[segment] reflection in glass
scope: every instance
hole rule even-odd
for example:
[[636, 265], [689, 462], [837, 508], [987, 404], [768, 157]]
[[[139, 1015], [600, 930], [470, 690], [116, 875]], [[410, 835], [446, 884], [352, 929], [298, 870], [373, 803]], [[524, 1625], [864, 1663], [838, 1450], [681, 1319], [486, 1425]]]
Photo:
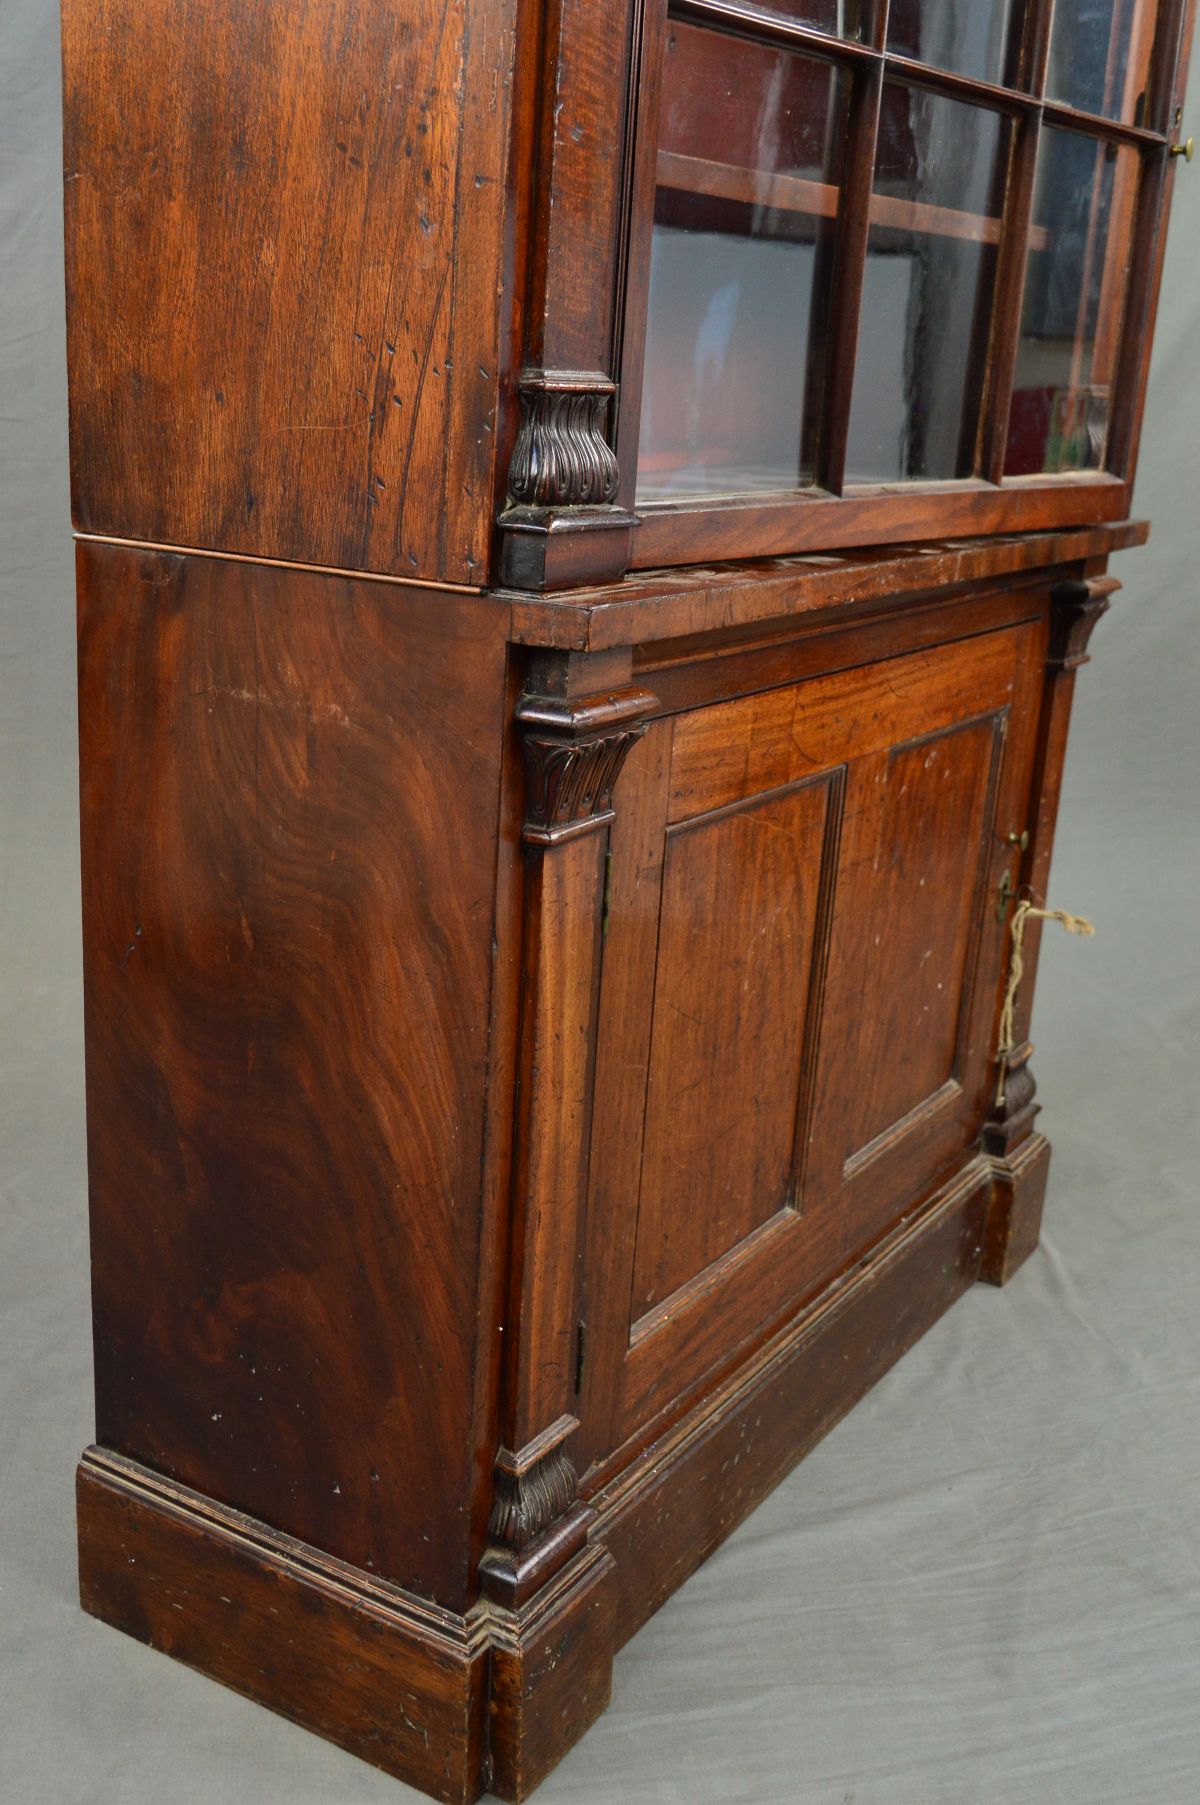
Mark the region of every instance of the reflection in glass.
[[972, 475], [999, 235], [1001, 157], [1009, 127], [999, 116], [983, 109], [890, 82], [885, 82], [847, 451], [847, 481], [942, 480]]
[[1141, 125], [1152, 52], [1156, 7], [1152, 0], [1055, 0], [1046, 91], [1048, 97], [1088, 112]]
[[859, 0], [757, 0], [758, 10], [839, 36], [858, 39], [862, 37], [862, 8]]
[[1015, 0], [967, 0], [967, 4], [954, 4], [954, 0], [942, 0], [942, 4], [930, 4], [930, 0], [892, 0], [888, 21], [887, 44], [889, 51], [961, 74], [999, 84], [1004, 82], [1015, 62], [1015, 44], [1010, 52], [1010, 42], [1019, 27], [1020, 9]]
[[836, 158], [839, 76], [827, 64], [710, 31], [672, 23], [667, 36], [651, 261], [637, 488], [638, 499], [794, 490], [812, 480], [803, 427], [809, 365], [819, 348], [811, 343], [818, 264], [824, 261], [838, 196]]
[[1114, 378], [1128, 270], [1130, 231], [1138, 174], [1138, 153], [1073, 133], [1045, 127], [1040, 145], [1031, 239], [1006, 457], [1007, 475], [1103, 468], [1108, 423], [1110, 388]]

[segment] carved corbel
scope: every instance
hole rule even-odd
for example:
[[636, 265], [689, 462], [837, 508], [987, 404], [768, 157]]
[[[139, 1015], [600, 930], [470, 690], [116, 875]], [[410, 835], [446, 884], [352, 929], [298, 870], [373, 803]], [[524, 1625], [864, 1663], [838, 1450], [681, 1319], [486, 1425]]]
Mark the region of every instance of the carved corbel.
[[521, 418], [509, 470], [507, 502], [498, 522], [501, 532], [501, 581], [508, 586], [536, 590], [609, 580], [623, 573], [628, 563], [630, 533], [638, 518], [616, 504], [620, 481], [616, 457], [608, 441], [608, 418], [616, 384], [601, 372], [525, 369], [518, 379]]
[[1063, 581], [1053, 586], [1050, 593], [1051, 607], [1050, 640], [1047, 663], [1051, 670], [1072, 671], [1089, 661], [1088, 645], [1096, 624], [1111, 605], [1111, 597], [1122, 587], [1119, 579], [1107, 575], [1083, 579]]
[[528, 844], [549, 845], [604, 825], [613, 815], [612, 792], [632, 746], [645, 730], [647, 713], [654, 705], [654, 698], [631, 687], [583, 700], [554, 697], [526, 697], [516, 709], [522, 728], [527, 781], [526, 819], [522, 835]]

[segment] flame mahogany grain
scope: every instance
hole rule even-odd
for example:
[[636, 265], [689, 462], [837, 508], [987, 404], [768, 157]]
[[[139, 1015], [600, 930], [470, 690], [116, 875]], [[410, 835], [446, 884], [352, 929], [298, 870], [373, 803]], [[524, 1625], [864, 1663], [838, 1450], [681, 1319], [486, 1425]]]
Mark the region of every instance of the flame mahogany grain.
[[485, 1380], [473, 1335], [486, 1233], [482, 1178], [505, 658], [503, 618], [489, 602], [152, 552], [85, 545], [79, 555], [82, 792], [87, 1055], [98, 1437], [106, 1445], [346, 1560], [461, 1610], [471, 1596], [472, 1394]]
[[[1193, 0], [1163, 0], [1144, 120], [1090, 125], [1144, 172], [1122, 203], [1133, 269], [1112, 397], [1108, 472], [999, 484], [1041, 120], [1076, 129], [1080, 117], [1043, 97], [1049, 0], [1021, 10], [1021, 92], [926, 68], [922, 85], [1017, 119], [1004, 214], [920, 221], [998, 240], [993, 326], [974, 343], [984, 399], [972, 480], [841, 492], [885, 63], [885, 6], [841, 46], [744, 0], [208, 0], [63, 0], [70, 441], [77, 562], [88, 1132], [97, 1433], [77, 1472], [83, 1606], [441, 1800], [525, 1799], [608, 1703], [615, 1650], [974, 1279], [1004, 1284], [1036, 1247], [1048, 1172], [1028, 1039], [1039, 935], [1032, 929], [1003, 1083], [994, 1060], [1013, 892], [1046, 895], [1074, 681], [1114, 589], [1107, 557], [1147, 537], [1129, 508]], [[847, 170], [839, 201], [784, 178], [770, 195], [839, 216], [821, 277], [833, 362], [811, 389], [806, 426], [826, 492], [633, 508], [667, 18], [845, 63]], [[755, 185], [696, 159], [667, 173], [726, 195]]]

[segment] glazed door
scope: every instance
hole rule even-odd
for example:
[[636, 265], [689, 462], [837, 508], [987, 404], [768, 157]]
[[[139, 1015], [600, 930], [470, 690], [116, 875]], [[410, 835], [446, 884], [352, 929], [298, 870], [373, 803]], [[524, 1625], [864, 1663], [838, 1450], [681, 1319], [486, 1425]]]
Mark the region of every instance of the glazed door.
[[1191, 8], [1172, 0], [977, 0], [955, 7], [924, 0], [846, 7], [824, 0], [705, 6], [646, 0], [641, 47], [616, 447], [622, 499], [638, 512], [632, 559], [638, 569], [945, 534], [1019, 529], [1034, 490], [1046, 525], [1127, 515], [1164, 217], [1182, 133], [1185, 70], [1180, 56]]
[[977, 1136], [993, 1078], [993, 1036], [1006, 933], [996, 896], [1028, 794], [1043, 652], [1041, 622], [1031, 622], [708, 705], [656, 722], [630, 761], [612, 834], [609, 908], [600, 1003], [586, 1291], [589, 1356], [580, 1413], [589, 1456], [599, 1460], [749, 1347], [860, 1256], [959, 1162]]

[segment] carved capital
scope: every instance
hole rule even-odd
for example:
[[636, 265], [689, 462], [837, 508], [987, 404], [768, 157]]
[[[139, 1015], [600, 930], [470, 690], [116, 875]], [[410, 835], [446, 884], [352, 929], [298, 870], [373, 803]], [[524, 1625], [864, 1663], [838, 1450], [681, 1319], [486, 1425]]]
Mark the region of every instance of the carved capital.
[[1031, 1135], [1034, 1121], [1041, 1109], [1036, 1100], [1036, 1084], [1030, 1064], [1033, 1047], [1027, 1040], [1004, 1058], [999, 1095], [983, 1128], [983, 1149], [995, 1158], [1005, 1158]]
[[594, 1512], [577, 1502], [577, 1470], [565, 1444], [578, 1426], [577, 1419], [566, 1413], [517, 1453], [501, 1446], [495, 1459], [493, 1500], [489, 1521], [489, 1545], [480, 1563], [481, 1580], [489, 1596], [509, 1608], [520, 1607], [582, 1550]]
[[488, 1531], [492, 1542], [522, 1553], [572, 1508], [576, 1499], [577, 1477], [574, 1465], [564, 1443], [578, 1425], [574, 1417], [565, 1415], [517, 1454], [501, 1447], [496, 1458], [493, 1502]]
[[523, 728], [528, 791], [524, 837], [528, 843], [546, 845], [600, 827], [613, 816], [612, 793], [632, 744], [645, 732], [646, 716], [656, 704], [655, 697], [633, 688], [584, 701], [541, 697], [525, 697], [516, 711]]
[[588, 506], [609, 506], [615, 502], [619, 485], [618, 464], [606, 436], [608, 409], [616, 385], [602, 374], [567, 371], [524, 371], [518, 380], [522, 417], [509, 471], [508, 486], [510, 505], [553, 509]]
[[1111, 596], [1121, 588], [1119, 579], [1105, 576], [1059, 582], [1051, 590], [1051, 631], [1047, 662], [1051, 669], [1073, 670], [1088, 661], [1090, 637], [1098, 621], [1111, 605]]

